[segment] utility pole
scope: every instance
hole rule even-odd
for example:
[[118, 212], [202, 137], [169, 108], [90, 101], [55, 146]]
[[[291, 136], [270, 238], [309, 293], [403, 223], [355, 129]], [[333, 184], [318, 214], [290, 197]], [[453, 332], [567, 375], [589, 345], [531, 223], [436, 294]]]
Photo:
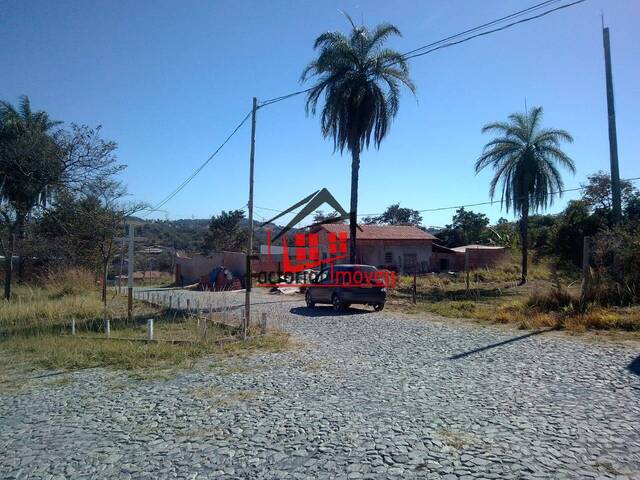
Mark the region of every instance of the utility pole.
[[249, 231], [246, 260], [245, 301], [245, 312], [243, 324], [243, 338], [246, 340], [251, 317], [250, 313], [252, 278], [251, 261], [253, 254], [253, 200], [254, 178], [255, 141], [257, 102], [257, 98], [253, 97], [251, 137], [250, 156], [249, 187], [248, 213]]
[[134, 237], [134, 227], [132, 223], [129, 223], [128, 228], [128, 236], [114, 239], [117, 241], [128, 241], [128, 284], [127, 293], [128, 295], [127, 312], [128, 321], [131, 322], [133, 318], [133, 291], [134, 253], [134, 241], [143, 241], [145, 237]]
[[610, 151], [610, 165], [611, 183], [612, 207], [614, 219], [614, 223], [619, 224], [621, 217], [621, 192], [618, 157], [616, 125], [613, 86], [611, 60], [609, 32], [609, 28], [603, 26], [603, 40], [605, 60], [606, 83], [608, 116], [608, 127]]

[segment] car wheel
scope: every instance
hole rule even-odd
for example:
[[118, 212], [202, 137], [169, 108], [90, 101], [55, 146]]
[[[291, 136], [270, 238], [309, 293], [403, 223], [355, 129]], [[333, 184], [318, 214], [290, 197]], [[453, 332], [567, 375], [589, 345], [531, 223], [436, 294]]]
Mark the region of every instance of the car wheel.
[[315, 307], [315, 302], [312, 301], [311, 295], [308, 289], [305, 295], [305, 301], [308, 308], [312, 308]]
[[384, 307], [384, 303], [377, 303], [373, 305], [374, 310], [377, 312], [382, 311]]
[[333, 310], [337, 312], [339, 312], [343, 311], [345, 307], [339, 295], [335, 293], [332, 297], [332, 302]]

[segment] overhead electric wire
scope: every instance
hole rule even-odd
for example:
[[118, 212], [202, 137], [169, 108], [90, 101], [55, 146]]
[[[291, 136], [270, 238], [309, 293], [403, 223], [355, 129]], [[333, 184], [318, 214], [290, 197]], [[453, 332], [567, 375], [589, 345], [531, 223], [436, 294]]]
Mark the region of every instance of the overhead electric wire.
[[484, 36], [504, 30], [516, 25], [540, 18], [556, 11], [570, 7], [588, 1], [586, 0], [576, 0], [576, 1], [556, 7], [536, 15], [522, 19], [494, 29], [478, 33], [468, 37], [441, 45], [436, 46], [426, 51], [412, 54], [404, 57], [404, 60], [414, 58], [428, 54], [438, 50], [466, 42], [478, 37]]
[[[570, 3], [561, 5], [532, 16], [512, 22], [497, 28], [466, 37], [460, 40], [444, 43], [459, 37], [488, 27], [510, 19], [515, 18], [553, 4], [561, 0], [548, 0], [500, 18], [444, 38], [426, 45], [417, 48], [404, 53], [400, 57], [405, 60], [425, 55], [434, 51], [466, 42], [475, 38], [504, 30], [519, 24], [537, 19], [559, 10], [567, 8], [584, 2], [588, 0], [577, 0]], [[259, 108], [273, 104], [308, 92], [314, 87], [296, 91], [260, 102]], [[392, 65], [398, 61], [394, 61], [389, 64]], [[425, 49], [429, 50], [420, 51]]]
[[239, 130], [250, 117], [252, 112], [250, 110], [245, 116], [214, 152], [177, 187], [166, 197], [154, 207], [146, 212], [148, 212], [145, 216], [157, 210], [163, 206], [174, 197], [205, 167], [220, 151]]
[[[504, 200], [490, 200], [492, 201], [479, 202], [475, 203], [451, 206], [430, 208], [417, 210], [418, 213], [432, 212], [446, 210], [450, 210], [469, 207], [498, 204], [504, 203]], [[587, 186], [582, 186], [580, 187], [566, 189], [562, 189], [557, 191], [549, 192], [546, 196], [552, 196], [558, 194], [583, 190], [587, 188]], [[381, 215], [386, 212], [380, 212], [378, 213], [363, 213], [356, 215], [359, 217], [374, 216]], [[285, 211], [266, 207], [255, 206], [255, 208], [281, 213]], [[621, 183], [623, 181], [631, 182], [640, 180], [640, 177], [632, 177], [625, 179], [621, 179]]]
[[[484, 31], [453, 41], [449, 41], [460, 37], [526, 14], [554, 4], [562, 0], [547, 0], [527, 8], [463, 31], [409, 51], [401, 55], [402, 59], [406, 60], [428, 54], [438, 50], [469, 41], [475, 38], [498, 32], [507, 29], [516, 25], [537, 19], [559, 10], [567, 8], [582, 3], [588, 0], [578, 0], [558, 6], [535, 15], [518, 20], [491, 30]], [[158, 210], [178, 194], [215, 156], [251, 116], [251, 110], [242, 120], [220, 146], [215, 150], [213, 154], [167, 196], [153, 208], [148, 210], [145, 216]], [[310, 87], [260, 102], [258, 109], [311, 91], [315, 87]], [[389, 63], [392, 65], [398, 61]]]

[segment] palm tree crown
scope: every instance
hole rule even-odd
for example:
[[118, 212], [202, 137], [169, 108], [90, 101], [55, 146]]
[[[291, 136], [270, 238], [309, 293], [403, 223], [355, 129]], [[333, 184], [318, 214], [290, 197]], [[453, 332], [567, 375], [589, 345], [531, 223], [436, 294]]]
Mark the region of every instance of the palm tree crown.
[[29, 211], [36, 202], [44, 203], [48, 194], [48, 188], [60, 175], [59, 147], [53, 137], [52, 129], [62, 123], [51, 119], [45, 111], [32, 111], [28, 96], [21, 96], [17, 109], [9, 101], [0, 101], [0, 202], [9, 202], [17, 211]]
[[320, 96], [324, 93], [324, 103], [321, 116], [321, 129], [324, 137], [333, 137], [334, 149], [343, 153], [345, 146], [351, 153], [350, 248], [350, 261], [356, 263], [356, 235], [360, 152], [370, 144], [372, 134], [377, 149], [387, 134], [392, 120], [398, 112], [401, 87], [402, 83], [415, 93], [415, 87], [409, 76], [408, 66], [403, 56], [393, 50], [383, 48], [384, 42], [392, 35], [401, 35], [398, 29], [390, 24], [380, 24], [372, 32], [363, 26], [357, 27], [347, 14], [352, 27], [350, 37], [338, 32], [328, 32], [320, 35], [315, 41], [314, 49], [320, 49], [317, 58], [308, 65], [302, 73], [301, 80], [305, 81], [310, 76], [317, 77], [316, 83], [308, 91], [306, 111], [315, 114]]
[[540, 126], [543, 115], [542, 107], [533, 107], [530, 112], [510, 114], [508, 122], [497, 122], [488, 124], [482, 128], [482, 132], [496, 132], [501, 135], [485, 145], [483, 152], [475, 165], [476, 173], [489, 166], [494, 167], [495, 173], [490, 185], [490, 197], [494, 198], [498, 184], [502, 185], [501, 201], [506, 205], [507, 212], [511, 208], [520, 215], [525, 211], [544, 209], [551, 205], [555, 194], [560, 195], [564, 185], [557, 166], [562, 166], [575, 173], [575, 164], [560, 148], [560, 141], [573, 142], [573, 138], [567, 131], [558, 129], [545, 129]]
[[383, 48], [383, 43], [392, 35], [402, 36], [396, 27], [387, 23], [381, 24], [371, 31], [364, 26], [357, 27], [347, 15], [353, 28], [349, 37], [339, 32], [325, 32], [315, 40], [314, 49], [319, 49], [318, 57], [307, 66], [300, 77], [303, 82], [311, 76], [318, 77], [317, 82], [308, 92], [306, 107], [308, 112], [315, 114], [318, 101], [324, 91], [325, 101], [321, 116], [322, 135], [333, 137], [335, 148], [343, 151], [345, 147], [352, 152], [369, 146], [372, 133], [377, 148], [388, 132], [391, 121], [398, 111], [401, 83], [415, 93], [415, 87], [409, 76], [408, 66], [402, 55], [394, 50]]

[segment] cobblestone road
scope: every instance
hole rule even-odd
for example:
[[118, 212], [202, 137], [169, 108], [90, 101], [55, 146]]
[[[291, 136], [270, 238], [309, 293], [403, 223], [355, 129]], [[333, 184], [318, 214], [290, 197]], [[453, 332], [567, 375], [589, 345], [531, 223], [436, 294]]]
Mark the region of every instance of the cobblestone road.
[[71, 374], [72, 383], [55, 382], [55, 377], [34, 379], [21, 391], [0, 394], [0, 478], [350, 478], [425, 478], [432, 479], [515, 478], [640, 478], [640, 377], [627, 367], [640, 355], [640, 347], [585, 340], [551, 332], [538, 334], [425, 318], [417, 319], [386, 312], [375, 313], [356, 311], [335, 317], [329, 309], [308, 310], [296, 299], [277, 297], [289, 303], [260, 303], [287, 316], [286, 326], [298, 343], [290, 352], [216, 361], [208, 360], [170, 380], [133, 380], [120, 373], [93, 369]]

